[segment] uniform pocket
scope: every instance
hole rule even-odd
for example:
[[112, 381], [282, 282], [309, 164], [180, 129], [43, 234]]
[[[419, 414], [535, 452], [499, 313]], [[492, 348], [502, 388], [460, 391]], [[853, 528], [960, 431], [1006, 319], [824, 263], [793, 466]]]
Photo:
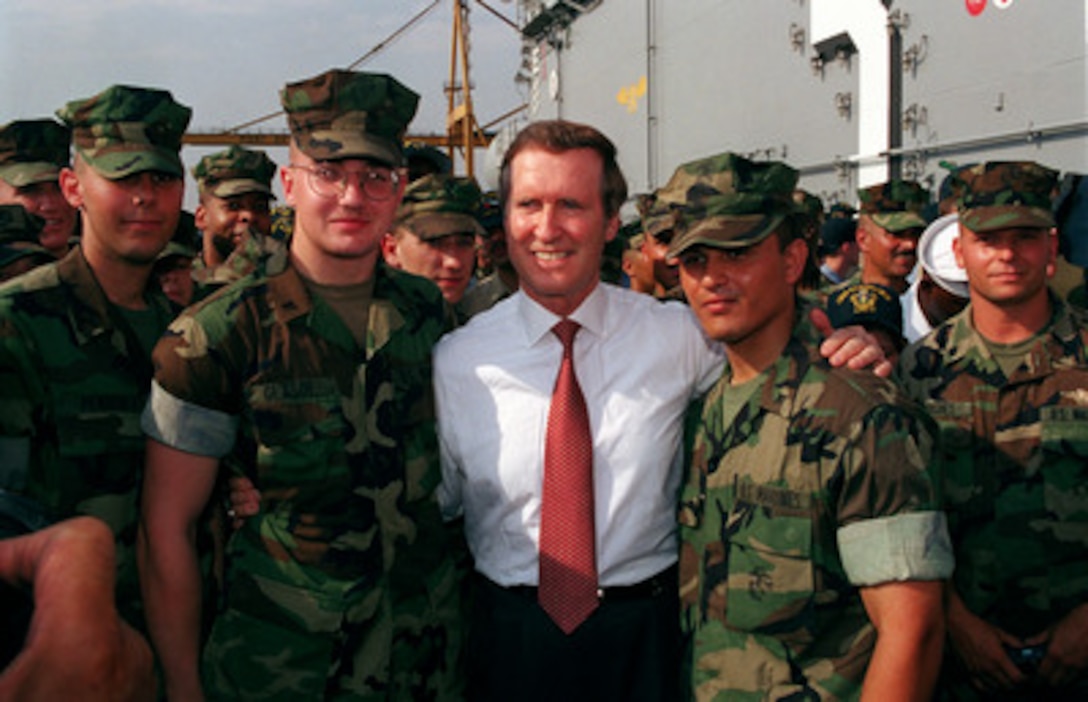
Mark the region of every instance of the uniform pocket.
[[1088, 542], [1088, 521], [1083, 518], [1088, 512], [1088, 408], [1074, 407], [1045, 407], [1040, 409], [1042, 461], [1041, 466], [1044, 483], [1044, 501], [1047, 514], [1055, 520], [1062, 534], [1062, 541], [1083, 544]]
[[954, 511], [956, 518], [984, 518], [993, 515], [996, 490], [995, 450], [992, 438], [976, 437], [974, 425], [974, 405], [969, 402], [959, 402], [926, 400], [925, 409], [939, 426], [939, 450], [943, 460], [944, 482], [944, 495], [948, 508]]
[[813, 526], [810, 517], [775, 514], [771, 508], [741, 503], [729, 521], [740, 520], [744, 525], [728, 537], [728, 573], [726, 619], [730, 627], [747, 632], [767, 632], [773, 630], [777, 637], [792, 641], [804, 640], [809, 635], [801, 624], [803, 616], [812, 605], [815, 587], [814, 570], [812, 561], [813, 541]]
[[335, 383], [331, 378], [304, 378], [262, 383], [249, 388], [249, 404], [251, 408], [254, 437], [258, 444], [258, 458], [259, 470], [263, 474], [273, 467], [277, 478], [291, 481], [297, 478], [307, 482], [322, 479], [331, 466], [342, 464], [342, 460], [331, 460], [332, 453], [343, 449], [344, 415], [341, 396]]

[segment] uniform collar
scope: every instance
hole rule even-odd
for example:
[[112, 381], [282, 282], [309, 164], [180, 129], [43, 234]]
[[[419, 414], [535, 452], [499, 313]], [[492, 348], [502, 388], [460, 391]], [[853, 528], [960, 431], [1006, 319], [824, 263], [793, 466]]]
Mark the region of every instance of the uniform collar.
[[[55, 264], [58, 279], [71, 291], [67, 314], [77, 342], [82, 346], [101, 336], [111, 334], [118, 329], [111, 312], [112, 306], [84, 256], [81, 247], [77, 245], [68, 254]], [[162, 294], [153, 280], [149, 278], [146, 297], [148, 306], [157, 306], [170, 318], [175, 312], [167, 298]]]
[[[392, 334], [405, 325], [405, 317], [391, 298], [392, 291], [398, 287], [395, 272], [390, 271], [384, 264], [380, 263], [375, 268], [375, 285], [368, 318], [367, 353], [368, 359], [388, 341]], [[268, 303], [278, 324], [289, 324], [296, 319], [309, 316], [314, 309], [314, 302], [301, 276], [293, 265], [287, 265], [283, 271], [267, 278], [268, 294]]]
[[[1086, 352], [1081, 338], [1084, 328], [1084, 321], [1076, 317], [1071, 308], [1048, 288], [1047, 292], [1051, 310], [1051, 318], [1036, 338], [1036, 342], [1029, 353], [1027, 378], [1048, 374], [1063, 365], [1063, 359], [1073, 358], [1082, 363]], [[973, 324], [972, 307], [969, 303], [958, 315], [948, 322], [948, 343], [945, 349], [946, 363], [950, 365], [973, 359], [980, 355], [996, 369], [997, 365], [993, 359], [988, 346]], [[1008, 381], [1025, 379], [1024, 373], [1019, 369]]]
[[785, 416], [792, 416], [797, 399], [800, 382], [812, 365], [821, 362], [822, 358], [818, 350], [820, 335], [810, 320], [811, 304], [798, 297], [795, 312], [795, 320], [792, 333], [783, 351], [773, 364], [764, 373], [769, 376], [761, 391], [760, 405], [768, 411]]

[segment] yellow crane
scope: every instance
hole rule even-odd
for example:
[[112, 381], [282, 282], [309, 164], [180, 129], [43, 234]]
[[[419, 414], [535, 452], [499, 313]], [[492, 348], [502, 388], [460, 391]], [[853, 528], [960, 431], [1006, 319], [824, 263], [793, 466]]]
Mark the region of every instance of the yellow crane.
[[[449, 80], [445, 87], [448, 106], [445, 135], [415, 134], [406, 137], [406, 141], [426, 144], [446, 150], [453, 163], [455, 153], [460, 154], [468, 176], [475, 177], [475, 149], [488, 147], [494, 135], [493, 127], [527, 108], [527, 104], [519, 106], [481, 127], [477, 120], [473, 106], [468, 35], [468, 0], [453, 0], [453, 14]], [[286, 132], [259, 132], [245, 131], [250, 127], [281, 116], [283, 112], [274, 112], [235, 126], [224, 131], [210, 132], [190, 131], [183, 138], [183, 143], [196, 146], [218, 146], [241, 145], [262, 147], [287, 146], [290, 134]], [[439, 5], [441, 0], [434, 1], [388, 37], [346, 68], [353, 69], [386, 47]], [[482, 0], [474, 1], [520, 34], [518, 26]]]

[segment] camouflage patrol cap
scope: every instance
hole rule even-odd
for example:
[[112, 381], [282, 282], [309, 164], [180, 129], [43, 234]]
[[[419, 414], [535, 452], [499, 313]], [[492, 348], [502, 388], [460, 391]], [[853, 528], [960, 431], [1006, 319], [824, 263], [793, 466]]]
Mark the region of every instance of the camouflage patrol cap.
[[959, 199], [960, 224], [971, 231], [982, 232], [1015, 227], [1046, 228], [1056, 225], [1051, 210], [1053, 197], [1058, 181], [1058, 172], [1031, 161], [1014, 162], [990, 162], [963, 169], [955, 174], [962, 187]]
[[408, 228], [422, 240], [429, 241], [455, 234], [485, 234], [477, 219], [480, 204], [481, 190], [474, 179], [448, 175], [432, 174], [412, 182], [407, 187], [401, 204], [398, 209], [395, 225]]
[[919, 184], [913, 181], [893, 180], [858, 190], [860, 202], [859, 214], [868, 215], [879, 226], [893, 233], [927, 226], [921, 212], [929, 200], [929, 192]]
[[653, 193], [639, 194], [636, 199], [636, 206], [639, 213], [644, 234], [669, 244], [676, 226], [676, 216], [679, 205], [673, 205], [657, 197], [657, 192], [662, 192], [663, 189]]
[[204, 156], [192, 170], [193, 175], [201, 191], [222, 198], [253, 192], [272, 195], [271, 181], [276, 171], [276, 165], [263, 151], [247, 149], [233, 144], [228, 149]]
[[741, 248], [757, 244], [777, 229], [789, 215], [796, 212], [792, 194], [798, 179], [798, 171], [781, 162], [756, 162], [728, 152], [682, 165], [658, 195], [663, 201], [680, 203], [676, 233], [667, 252], [668, 257], [675, 257], [691, 246], [704, 245], [716, 248]]
[[54, 256], [39, 244], [38, 237], [45, 223], [44, 219], [28, 212], [20, 204], [0, 205], [0, 268], [22, 258], [31, 257], [37, 258], [43, 263], [55, 260]]
[[834, 328], [857, 325], [867, 328], [881, 328], [891, 333], [899, 346], [903, 346], [903, 330], [902, 309], [899, 296], [896, 292], [884, 286], [865, 283], [859, 283], [839, 290], [829, 296], [826, 309], [829, 320]]
[[395, 167], [403, 165], [404, 161], [401, 144], [407, 127], [416, 112], [419, 96], [390, 76], [334, 69], [312, 78], [287, 85], [281, 92], [281, 102], [286, 112], [293, 141], [300, 150], [316, 160], [337, 160], [351, 158], [371, 158]]
[[138, 87], [115, 85], [90, 98], [72, 101], [56, 113], [71, 130], [73, 144], [78, 154], [103, 177], [114, 180], [145, 171], [158, 171], [181, 177], [184, 171], [179, 155], [182, 137], [191, 117], [192, 109], [176, 102], [168, 91]]
[[20, 187], [45, 182], [57, 182], [61, 168], [68, 165], [70, 136], [67, 128], [51, 119], [17, 120], [0, 127], [0, 178], [13, 187]]

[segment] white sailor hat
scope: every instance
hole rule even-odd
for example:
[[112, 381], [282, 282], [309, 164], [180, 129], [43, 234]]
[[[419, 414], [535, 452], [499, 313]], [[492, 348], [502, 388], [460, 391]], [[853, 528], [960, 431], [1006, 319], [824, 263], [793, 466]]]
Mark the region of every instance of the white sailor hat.
[[963, 298], [969, 297], [966, 271], [957, 264], [951, 243], [959, 235], [958, 216], [955, 212], [934, 220], [923, 232], [919, 239], [917, 247], [918, 258], [926, 272], [940, 287], [953, 294]]

